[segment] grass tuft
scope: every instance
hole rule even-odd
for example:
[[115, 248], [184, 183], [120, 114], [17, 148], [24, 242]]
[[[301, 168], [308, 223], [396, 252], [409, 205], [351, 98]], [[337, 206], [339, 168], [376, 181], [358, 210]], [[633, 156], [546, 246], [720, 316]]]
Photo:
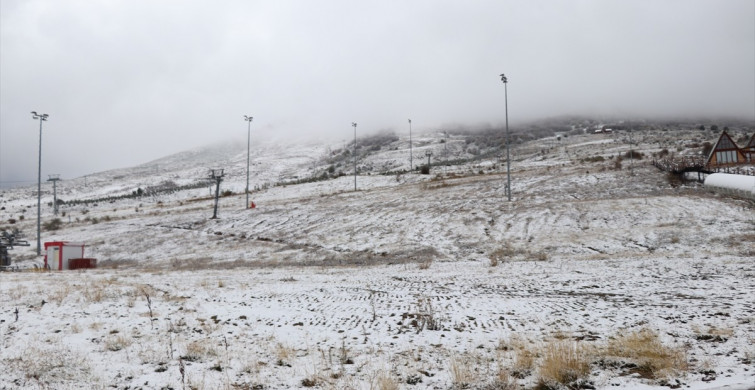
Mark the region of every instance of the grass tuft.
[[641, 377], [649, 379], [659, 379], [680, 373], [688, 369], [688, 365], [685, 351], [680, 348], [668, 347], [662, 343], [657, 332], [646, 328], [620, 335], [609, 342], [604, 353], [607, 358], [628, 360], [637, 366], [632, 369], [632, 373], [638, 373]]
[[589, 357], [586, 349], [583, 345], [571, 342], [558, 341], [547, 344], [543, 349], [543, 356], [539, 370], [541, 383], [546, 384], [555, 383], [563, 385], [569, 388], [577, 388], [587, 381], [590, 371]]

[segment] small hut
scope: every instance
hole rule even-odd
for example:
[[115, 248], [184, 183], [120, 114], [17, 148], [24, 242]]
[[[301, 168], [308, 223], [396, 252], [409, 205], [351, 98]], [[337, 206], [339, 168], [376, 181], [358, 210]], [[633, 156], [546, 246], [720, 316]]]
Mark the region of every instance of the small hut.
[[45, 268], [52, 270], [67, 270], [71, 269], [71, 260], [84, 258], [84, 250], [85, 244], [80, 242], [58, 241], [44, 243], [45, 251]]

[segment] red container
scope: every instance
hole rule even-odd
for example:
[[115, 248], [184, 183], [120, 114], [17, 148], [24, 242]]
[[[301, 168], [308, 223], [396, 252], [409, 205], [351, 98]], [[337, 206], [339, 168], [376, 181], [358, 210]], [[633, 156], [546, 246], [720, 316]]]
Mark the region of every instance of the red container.
[[96, 268], [97, 259], [93, 258], [73, 258], [68, 260], [68, 265], [70, 270], [79, 269]]

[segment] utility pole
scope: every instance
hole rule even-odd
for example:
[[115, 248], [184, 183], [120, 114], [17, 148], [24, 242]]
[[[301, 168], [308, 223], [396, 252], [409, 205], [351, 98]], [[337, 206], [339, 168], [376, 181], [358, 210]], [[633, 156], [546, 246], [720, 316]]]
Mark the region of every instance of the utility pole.
[[54, 211], [54, 215], [58, 216], [58, 205], [56, 193], [56, 182], [60, 180], [59, 176], [61, 176], [59, 174], [55, 174], [53, 175], [49, 175], [49, 177], [48, 181], [49, 181], [53, 182], [54, 192], [54, 200], [53, 205]]
[[354, 175], [354, 191], [357, 191], [357, 170], [356, 139], [356, 132], [357, 124], [356, 122], [352, 122], [352, 126], [354, 127]]
[[510, 165], [510, 152], [509, 129], [508, 119], [507, 96], [507, 78], [504, 73], [500, 75], [500, 76], [505, 88], [505, 104], [506, 138], [506, 152], [507, 174], [507, 181], [506, 190], [507, 196], [509, 203], [511, 200], [511, 188]]
[[446, 173], [446, 169], [449, 165], [448, 160], [448, 148], [447, 148], [449, 140], [449, 134], [447, 130], [445, 130], [445, 140], [444, 145], [443, 158], [445, 161], [443, 172], [444, 176]]
[[217, 219], [217, 212], [219, 196], [219, 186], [223, 179], [224, 175], [224, 169], [211, 169], [210, 178], [216, 182], [215, 200], [214, 205], [214, 210], [212, 219]]
[[408, 118], [409, 128], [409, 138], [410, 158], [410, 167], [409, 172], [413, 171], [413, 164], [412, 157], [413, 159], [412, 148], [412, 120]]
[[629, 153], [630, 163], [630, 176], [633, 176], [633, 147], [632, 128], [630, 123], [629, 130], [630, 149]]
[[426, 149], [425, 154], [427, 157], [428, 174], [430, 174], [431, 162], [432, 151]]
[[251, 123], [254, 117], [250, 116], [244, 115], [244, 120], [248, 122], [248, 141], [247, 160], [246, 183], [246, 209], [249, 209], [250, 205], [249, 198], [249, 178], [250, 156], [250, 131]]
[[47, 120], [49, 116], [48, 114], [39, 114], [38, 115], [36, 111], [32, 111], [33, 119], [37, 119], [40, 121], [39, 130], [39, 149], [38, 172], [38, 190], [37, 225], [37, 256], [41, 255], [40, 226], [41, 228], [41, 162], [42, 140], [42, 122]]

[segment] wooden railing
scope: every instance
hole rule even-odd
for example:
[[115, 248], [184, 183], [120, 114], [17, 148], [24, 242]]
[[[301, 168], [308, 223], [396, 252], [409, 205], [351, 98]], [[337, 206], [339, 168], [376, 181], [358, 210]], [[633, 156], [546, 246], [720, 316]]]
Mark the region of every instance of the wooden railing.
[[751, 165], [721, 165], [717, 166], [708, 164], [703, 158], [693, 158], [692, 157], [677, 159], [669, 159], [653, 160], [651, 164], [663, 171], [678, 174], [682, 174], [690, 172], [695, 172], [707, 174], [716, 173], [726, 173], [755, 176], [755, 168]]

